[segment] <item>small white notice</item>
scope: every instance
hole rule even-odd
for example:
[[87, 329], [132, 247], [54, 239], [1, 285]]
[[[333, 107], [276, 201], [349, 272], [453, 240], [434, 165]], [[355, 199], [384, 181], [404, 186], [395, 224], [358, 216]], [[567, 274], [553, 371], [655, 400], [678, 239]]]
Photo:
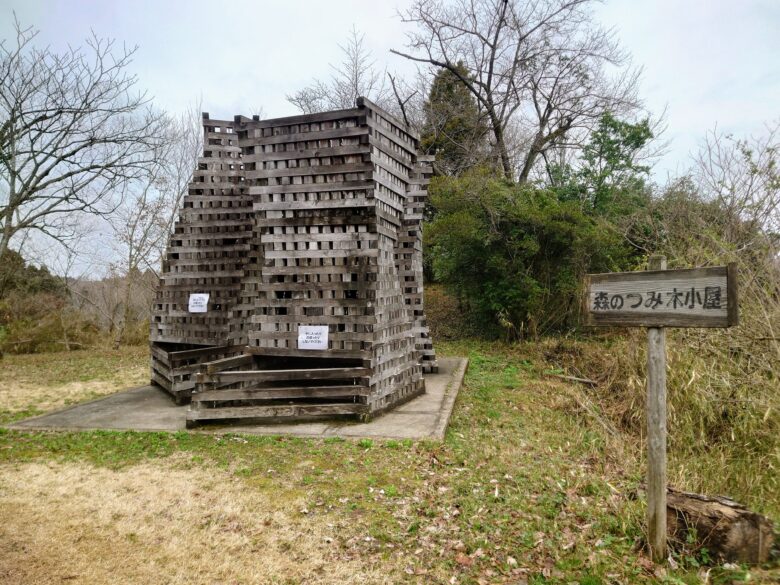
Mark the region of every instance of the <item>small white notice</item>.
[[298, 331], [298, 349], [305, 350], [324, 350], [328, 349], [328, 338], [329, 326], [299, 326]]
[[190, 313], [206, 313], [208, 309], [209, 293], [195, 293], [189, 295], [189, 304], [188, 309]]

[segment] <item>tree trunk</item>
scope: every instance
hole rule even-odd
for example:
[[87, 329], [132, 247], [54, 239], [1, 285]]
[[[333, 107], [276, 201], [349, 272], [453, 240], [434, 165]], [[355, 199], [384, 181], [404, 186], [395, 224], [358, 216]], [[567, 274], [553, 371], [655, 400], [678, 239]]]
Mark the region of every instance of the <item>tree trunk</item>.
[[488, 114], [499, 154], [501, 162], [502, 169], [505, 176], [510, 181], [514, 179], [513, 175], [513, 171], [511, 167], [511, 163], [506, 145], [504, 133], [504, 129], [497, 115], [492, 110], [488, 110]]
[[767, 562], [772, 554], [775, 541], [773, 523], [766, 517], [748, 510], [745, 506], [727, 498], [717, 496], [713, 497], [667, 488], [667, 522], [669, 539], [684, 544], [690, 542], [690, 536], [695, 536], [695, 545], [707, 549], [712, 558], [730, 562], [758, 564]]
[[60, 311], [59, 317], [62, 330], [63, 338], [63, 342], [66, 352], [71, 350], [70, 340], [69, 342], [66, 320], [64, 317], [64, 312], [66, 309], [64, 306]]
[[529, 176], [537, 157], [543, 153], [547, 145], [554, 143], [554, 141], [566, 134], [571, 129], [571, 122], [562, 125], [555, 130], [546, 135], [544, 134], [543, 129], [540, 129], [531, 146], [527, 155], [520, 174], [518, 178], [518, 183], [523, 184], [528, 181]]
[[522, 169], [518, 178], [518, 183], [523, 184], [527, 182], [532, 168], [535, 161], [539, 153], [536, 149], [536, 141], [534, 143], [529, 151], [525, 161]]
[[11, 238], [13, 234], [12, 231], [12, 222], [10, 216], [10, 209], [9, 211], [9, 215], [4, 222], [2, 235], [0, 235], [0, 259], [4, 256], [9, 247]]
[[129, 280], [129, 274], [125, 279], [125, 286], [123, 306], [123, 313], [120, 325], [117, 328], [113, 348], [114, 350], [118, 350], [121, 344], [122, 338], [128, 324], [130, 317], [130, 303], [131, 289], [130, 291], [131, 284]]

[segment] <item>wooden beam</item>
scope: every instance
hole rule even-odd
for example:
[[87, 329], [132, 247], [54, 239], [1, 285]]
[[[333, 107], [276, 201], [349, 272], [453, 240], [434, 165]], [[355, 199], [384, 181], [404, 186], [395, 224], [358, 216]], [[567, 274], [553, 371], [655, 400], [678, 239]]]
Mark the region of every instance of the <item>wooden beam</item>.
[[352, 385], [339, 385], [337, 386], [307, 386], [285, 387], [255, 387], [235, 389], [228, 389], [206, 390], [194, 393], [192, 397], [193, 402], [210, 401], [257, 400], [311, 398], [344, 398], [358, 396], [366, 396], [370, 393], [368, 386]]
[[[666, 461], [667, 457], [666, 414], [666, 336], [664, 327], [651, 327], [647, 329], [648, 345], [646, 413], [647, 419], [647, 510], [648, 542], [653, 560], [657, 563], [665, 562], [667, 548], [666, 535], [667, 522], [666, 511]], [[664, 270], [666, 266], [666, 258], [662, 256], [652, 256], [649, 264], [650, 270]]]

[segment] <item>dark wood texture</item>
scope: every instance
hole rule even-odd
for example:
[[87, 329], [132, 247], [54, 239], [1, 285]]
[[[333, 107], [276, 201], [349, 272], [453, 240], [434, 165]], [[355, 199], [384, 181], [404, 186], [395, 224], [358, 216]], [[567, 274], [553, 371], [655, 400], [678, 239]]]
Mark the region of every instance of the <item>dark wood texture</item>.
[[[405, 124], [362, 97], [352, 109], [266, 120], [237, 116], [231, 121], [212, 120], [204, 114], [204, 155], [200, 160], [168, 250], [152, 318], [153, 367], [168, 360], [164, 350], [167, 344], [185, 350], [205, 345], [229, 345], [243, 347], [241, 354], [187, 363], [194, 410], [210, 411], [197, 417], [199, 421], [220, 407], [233, 408], [234, 397], [215, 401], [216, 393], [247, 390], [248, 386], [269, 383], [269, 359], [281, 370], [296, 371], [287, 398], [300, 400], [324, 393], [317, 387], [334, 378], [326, 372], [350, 362], [366, 368], [351, 398], [366, 407], [359, 414], [383, 411], [421, 392], [423, 371], [436, 371], [436, 360], [425, 319], [423, 300], [421, 227], [429, 180], [432, 173], [432, 157], [419, 156], [419, 139]], [[297, 347], [300, 326], [328, 326], [328, 349], [316, 351]], [[186, 305], [190, 293], [210, 294], [207, 313], [190, 314]], [[282, 388], [271, 392], [250, 392], [241, 398], [260, 408], [263, 401], [284, 398]], [[299, 368], [294, 360], [320, 358], [322, 366]], [[299, 388], [301, 378], [319, 389], [308, 394]]]
[[[648, 346], [647, 365], [646, 419], [647, 423], [647, 519], [648, 541], [652, 558], [657, 564], [665, 561], [667, 549], [666, 534], [666, 480], [667, 458], [667, 431], [666, 427], [667, 415], [666, 392], [666, 333], [662, 327], [648, 327], [647, 332]], [[666, 257], [657, 255], [649, 259], [650, 270], [663, 271], [666, 267]]]
[[242, 353], [242, 347], [230, 345], [202, 347], [194, 348], [190, 345], [182, 344], [160, 343], [151, 345], [151, 381], [169, 392], [179, 404], [187, 402], [196, 386], [196, 376], [204, 364], [208, 362], [219, 363], [226, 359], [233, 360]]
[[[583, 300], [584, 324], [592, 326], [692, 327], [702, 327], [709, 328], [730, 327], [738, 324], [737, 265], [731, 264], [727, 266], [679, 270], [654, 270], [624, 273], [593, 274], [586, 277], [585, 287], [586, 293]], [[607, 292], [610, 299], [617, 294], [622, 298], [621, 308], [595, 309], [597, 294]], [[711, 287], [717, 287], [721, 292], [719, 308], [708, 308], [704, 306], [705, 291]], [[656, 308], [652, 308], [650, 293], [660, 294], [661, 303]], [[631, 305], [638, 296], [641, 305], [635, 308]], [[679, 292], [678, 303], [673, 303], [672, 295]]]
[[768, 562], [776, 545], [773, 524], [771, 520], [766, 517], [751, 511], [744, 506], [728, 498], [698, 494], [680, 491], [669, 488], [667, 495], [667, 522], [669, 537], [682, 547], [696, 546], [706, 548], [714, 559], [721, 562], [741, 563], [754, 565]]

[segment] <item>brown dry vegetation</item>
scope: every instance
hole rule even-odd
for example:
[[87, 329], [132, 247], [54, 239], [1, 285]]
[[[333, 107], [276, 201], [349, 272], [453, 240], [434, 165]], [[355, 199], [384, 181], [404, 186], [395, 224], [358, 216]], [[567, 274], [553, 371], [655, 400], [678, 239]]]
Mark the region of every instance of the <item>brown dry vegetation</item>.
[[102, 349], [93, 349], [81, 351], [18, 355], [7, 355], [0, 360], [0, 373], [3, 383], [0, 387], [0, 422], [11, 420], [23, 416], [56, 409], [64, 406], [110, 394], [126, 388], [148, 383], [148, 349], [144, 346], [136, 346], [117, 351]]
[[334, 542], [344, 522], [328, 522], [322, 517], [300, 513], [306, 503], [295, 490], [288, 492], [282, 484], [275, 493], [247, 489], [242, 480], [222, 469], [172, 468], [173, 460], [163, 463], [143, 464], [117, 471], [77, 463], [59, 464], [55, 463], [5, 464], [0, 470], [0, 582], [19, 585], [71, 584], [135, 584], [294, 583], [321, 584], [394, 583], [392, 560], [379, 563], [374, 556], [343, 558]]
[[[730, 496], [761, 512], [780, 518], [780, 384], [771, 371], [778, 367], [747, 353], [728, 355], [746, 335], [738, 333], [669, 331], [667, 346], [668, 366], [667, 370], [669, 454], [668, 482], [674, 487], [697, 492]], [[594, 387], [581, 386], [579, 391], [593, 406], [598, 418], [608, 422], [629, 440], [641, 446], [645, 435], [646, 338], [643, 330], [585, 340], [548, 339], [538, 344], [527, 344], [525, 352], [542, 356], [549, 365], [569, 374], [594, 380]]]

